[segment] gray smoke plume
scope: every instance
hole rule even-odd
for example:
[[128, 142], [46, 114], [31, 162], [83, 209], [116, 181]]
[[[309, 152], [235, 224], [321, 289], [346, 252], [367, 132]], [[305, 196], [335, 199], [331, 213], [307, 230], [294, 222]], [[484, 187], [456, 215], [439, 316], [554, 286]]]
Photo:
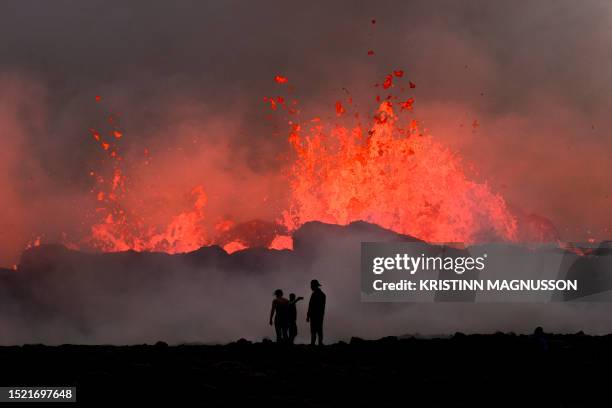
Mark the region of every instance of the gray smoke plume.
[[[309, 330], [305, 321], [310, 279], [317, 278], [327, 296], [325, 331], [327, 341], [347, 340], [353, 336], [373, 339], [391, 335], [419, 334], [428, 335], [450, 334], [457, 331], [487, 333], [499, 331], [530, 332], [537, 326], [544, 326], [548, 331], [570, 333], [581, 330], [595, 334], [608, 333], [612, 328], [608, 315], [609, 303], [584, 302], [491, 304], [487, 303], [361, 303], [360, 242], [387, 242], [413, 240], [370, 224], [358, 222], [345, 227], [318, 223], [307, 223], [295, 233], [295, 251], [281, 251], [253, 248], [229, 255], [218, 247], [206, 247], [192, 253], [176, 255], [130, 252], [107, 254], [95, 254], [70, 251], [60, 246], [41, 246], [25, 252], [17, 271], [0, 271], [0, 344], [40, 343], [117, 344], [153, 343], [159, 340], [175, 343], [193, 342], [222, 343], [244, 338], [255, 340], [273, 336], [274, 329], [267, 324], [274, 289], [281, 288], [287, 295], [292, 292], [305, 297], [307, 301], [298, 304], [299, 342], [308, 342]], [[599, 256], [609, 265], [610, 250]], [[593, 270], [586, 269], [580, 273], [593, 274]]]

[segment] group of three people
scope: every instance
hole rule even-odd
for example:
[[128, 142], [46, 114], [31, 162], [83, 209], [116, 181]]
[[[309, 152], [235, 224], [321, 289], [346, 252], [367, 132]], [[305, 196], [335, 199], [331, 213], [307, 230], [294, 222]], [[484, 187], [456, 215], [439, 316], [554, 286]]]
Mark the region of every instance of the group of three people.
[[[289, 296], [289, 300], [283, 297], [283, 292], [280, 288], [274, 291], [275, 298], [272, 303], [269, 324], [275, 327], [277, 343], [289, 343], [293, 344], [297, 334], [297, 303], [304, 297], [297, 297], [292, 292]], [[306, 321], [310, 323], [311, 335], [311, 344], [313, 345], [318, 341], [319, 346], [323, 344], [323, 322], [326, 300], [326, 296], [321, 289], [321, 285], [315, 278], [310, 284], [312, 291], [309, 303]]]

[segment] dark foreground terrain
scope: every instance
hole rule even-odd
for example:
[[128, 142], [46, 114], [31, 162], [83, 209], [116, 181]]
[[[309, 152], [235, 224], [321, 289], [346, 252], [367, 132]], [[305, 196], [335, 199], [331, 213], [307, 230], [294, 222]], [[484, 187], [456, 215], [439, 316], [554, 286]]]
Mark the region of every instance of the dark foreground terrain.
[[0, 386], [45, 385], [71, 385], [77, 387], [78, 402], [117, 402], [124, 400], [175, 401], [191, 399], [191, 406], [229, 406], [258, 403], [270, 406], [408, 406], [416, 401], [418, 406], [563, 406], [605, 406], [611, 397], [609, 372], [612, 365], [612, 336], [594, 337], [582, 335], [547, 335], [545, 342], [531, 336], [506, 334], [466, 336], [459, 334], [447, 339], [386, 338], [376, 341], [351, 340], [350, 344], [340, 343], [322, 347], [296, 346], [281, 346], [268, 342], [252, 344], [244, 340], [223, 346], [186, 345], [169, 347], [164, 344], [122, 347], [69, 345], [54, 347], [33, 345], [18, 347], [1, 347], [2, 375]]

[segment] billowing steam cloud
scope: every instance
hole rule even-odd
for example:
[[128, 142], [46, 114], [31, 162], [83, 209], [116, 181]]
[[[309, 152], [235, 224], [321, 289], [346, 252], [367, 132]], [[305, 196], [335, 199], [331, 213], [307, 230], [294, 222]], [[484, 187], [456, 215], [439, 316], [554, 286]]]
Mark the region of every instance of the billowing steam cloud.
[[[327, 295], [325, 334], [328, 342], [359, 336], [365, 338], [377, 338], [389, 335], [508, 331], [529, 332], [539, 325], [556, 332], [585, 332], [597, 334], [610, 332], [609, 303], [581, 302], [492, 304], [446, 303], [413, 304], [405, 303], [362, 303], [359, 248], [362, 241], [402, 241], [411, 239], [369, 224], [357, 223], [347, 226], [307, 223], [295, 233], [295, 251], [282, 251], [254, 248], [228, 255], [218, 247], [209, 247], [187, 254], [140, 253], [132, 252], [97, 254], [86, 254], [55, 246], [41, 246], [25, 252], [18, 272], [0, 270], [0, 344], [15, 344], [39, 342], [50, 344], [73, 343], [100, 343], [129, 344], [164, 340], [170, 343], [195, 342], [228, 342], [242, 337], [254, 340], [273, 336], [273, 329], [267, 322], [273, 291], [277, 288], [309, 298], [309, 279], [319, 278]], [[298, 304], [299, 343], [309, 341], [308, 326], [305, 321], [306, 301]], [[611, 265], [609, 248], [595, 261], [603, 271]], [[595, 268], [581, 270], [582, 275], [598, 276]], [[599, 284], [610, 282], [603, 274]]]

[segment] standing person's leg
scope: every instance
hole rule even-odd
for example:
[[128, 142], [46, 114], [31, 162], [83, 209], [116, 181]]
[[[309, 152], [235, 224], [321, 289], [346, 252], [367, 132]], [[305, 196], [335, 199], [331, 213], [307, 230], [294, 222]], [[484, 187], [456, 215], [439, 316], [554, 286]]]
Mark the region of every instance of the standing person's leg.
[[315, 345], [316, 343], [317, 332], [316, 329], [316, 322], [311, 319], [310, 322], [311, 341], [310, 345]]
[[287, 343], [289, 340], [289, 335], [288, 333], [289, 329], [287, 325], [283, 325], [282, 331], [283, 341], [285, 343]]
[[318, 339], [318, 344], [321, 345], [323, 344], [323, 330], [322, 326], [323, 324], [322, 320], [316, 320], [312, 323], [314, 323], [315, 330], [315, 334]]
[[292, 322], [289, 331], [289, 341], [292, 345], [297, 335], [297, 326], [296, 322]]
[[282, 341], [282, 329], [280, 324], [276, 323], [275, 324], [276, 338], [276, 342], [279, 343]]

